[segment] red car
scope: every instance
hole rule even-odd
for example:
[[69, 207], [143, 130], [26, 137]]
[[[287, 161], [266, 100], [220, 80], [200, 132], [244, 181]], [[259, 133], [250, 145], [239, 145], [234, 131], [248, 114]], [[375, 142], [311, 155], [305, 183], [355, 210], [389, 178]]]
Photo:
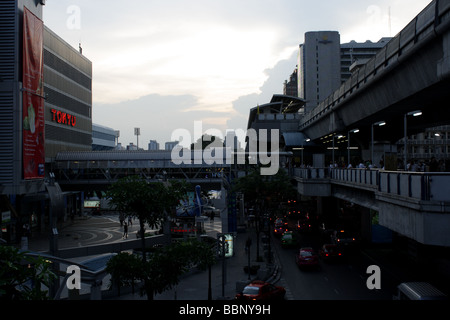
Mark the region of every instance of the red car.
[[342, 257], [342, 253], [338, 246], [334, 244], [324, 244], [319, 251], [319, 254], [321, 258], [325, 261], [329, 261], [337, 259], [340, 257]]
[[305, 247], [300, 249], [298, 254], [296, 256], [296, 262], [299, 267], [313, 267], [318, 266], [319, 261], [318, 256], [312, 248], [308, 247]]
[[236, 295], [235, 299], [238, 300], [280, 300], [284, 299], [286, 292], [284, 288], [280, 286], [276, 286], [269, 283], [262, 281], [257, 280], [253, 281], [244, 288], [243, 292]]

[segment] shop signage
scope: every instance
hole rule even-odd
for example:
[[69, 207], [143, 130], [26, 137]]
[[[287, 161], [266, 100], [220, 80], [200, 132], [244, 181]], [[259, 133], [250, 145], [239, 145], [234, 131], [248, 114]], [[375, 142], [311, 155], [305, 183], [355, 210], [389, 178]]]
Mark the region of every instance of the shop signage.
[[55, 109], [51, 109], [52, 117], [52, 121], [57, 123], [62, 124], [68, 125], [74, 127], [76, 126], [77, 118], [76, 116], [72, 115], [69, 114]]

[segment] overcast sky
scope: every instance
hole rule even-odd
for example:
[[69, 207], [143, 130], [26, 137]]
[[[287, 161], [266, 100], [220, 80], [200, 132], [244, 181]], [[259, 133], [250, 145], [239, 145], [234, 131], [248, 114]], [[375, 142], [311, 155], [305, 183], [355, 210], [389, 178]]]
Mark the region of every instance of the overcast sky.
[[84, 55], [93, 62], [93, 122], [122, 132], [119, 141], [124, 145], [135, 142], [134, 127], [142, 129], [138, 144], [146, 149], [149, 140], [157, 140], [163, 147], [176, 129], [182, 128], [194, 133], [194, 121], [203, 121], [203, 129], [214, 128], [224, 133], [229, 129], [246, 129], [249, 110], [257, 105], [269, 102], [273, 94], [282, 93], [283, 83], [297, 66], [298, 45], [304, 42], [304, 32], [322, 30], [340, 31], [341, 43], [370, 40], [374, 42], [385, 36], [396, 36], [431, 0], [315, 0], [128, 0], [47, 0], [44, 9], [44, 23], [76, 49], [81, 41]]

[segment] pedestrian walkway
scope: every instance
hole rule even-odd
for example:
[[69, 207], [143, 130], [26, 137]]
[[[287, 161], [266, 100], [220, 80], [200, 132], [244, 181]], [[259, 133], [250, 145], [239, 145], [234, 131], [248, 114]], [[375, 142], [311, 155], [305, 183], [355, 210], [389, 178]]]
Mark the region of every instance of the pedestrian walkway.
[[[62, 227], [58, 227], [57, 246], [59, 250], [64, 249], [88, 246], [111, 243], [123, 241], [124, 230], [119, 221], [118, 214], [110, 213], [99, 216], [94, 216], [88, 215], [77, 217], [72, 221], [68, 222]], [[35, 252], [48, 252], [50, 247], [50, 241], [48, 232], [40, 233], [36, 232], [29, 238], [27, 250]], [[140, 226], [135, 219], [134, 223], [128, 225], [128, 239], [136, 239], [136, 234]]]

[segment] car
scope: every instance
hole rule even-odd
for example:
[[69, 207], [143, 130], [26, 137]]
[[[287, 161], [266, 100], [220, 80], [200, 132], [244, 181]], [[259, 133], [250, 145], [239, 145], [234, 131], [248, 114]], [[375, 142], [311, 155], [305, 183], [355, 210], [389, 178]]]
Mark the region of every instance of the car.
[[304, 247], [299, 250], [295, 257], [296, 261], [296, 262], [299, 267], [317, 267], [319, 263], [318, 255], [316, 253], [313, 248], [309, 247]]
[[274, 285], [270, 283], [258, 280], [254, 280], [246, 286], [244, 287], [243, 291], [235, 296], [235, 300], [251, 300], [255, 301], [260, 300], [260, 301], [269, 300], [283, 300], [285, 296], [286, 292], [284, 287]]
[[357, 242], [356, 236], [350, 232], [349, 232], [345, 230], [338, 230], [340, 231], [335, 231], [333, 236], [332, 237], [333, 243], [337, 245], [349, 246], [350, 245], [355, 245]]
[[305, 220], [303, 221], [298, 221], [297, 224], [297, 230], [300, 232], [311, 232], [312, 230], [312, 226], [310, 222], [311, 221]]
[[336, 244], [325, 244], [320, 248], [319, 253], [320, 258], [327, 262], [339, 259], [341, 256], [342, 258], [342, 252]]
[[293, 246], [296, 244], [295, 237], [292, 231], [285, 231], [281, 238], [281, 243], [283, 247], [288, 247]]
[[280, 227], [275, 227], [273, 231], [275, 236], [277, 237], [281, 237], [284, 233], [290, 231], [284, 226], [278, 226]]
[[276, 236], [281, 237], [285, 232], [289, 231], [287, 227], [288, 224], [283, 220], [283, 219], [279, 218], [275, 221], [274, 234]]

